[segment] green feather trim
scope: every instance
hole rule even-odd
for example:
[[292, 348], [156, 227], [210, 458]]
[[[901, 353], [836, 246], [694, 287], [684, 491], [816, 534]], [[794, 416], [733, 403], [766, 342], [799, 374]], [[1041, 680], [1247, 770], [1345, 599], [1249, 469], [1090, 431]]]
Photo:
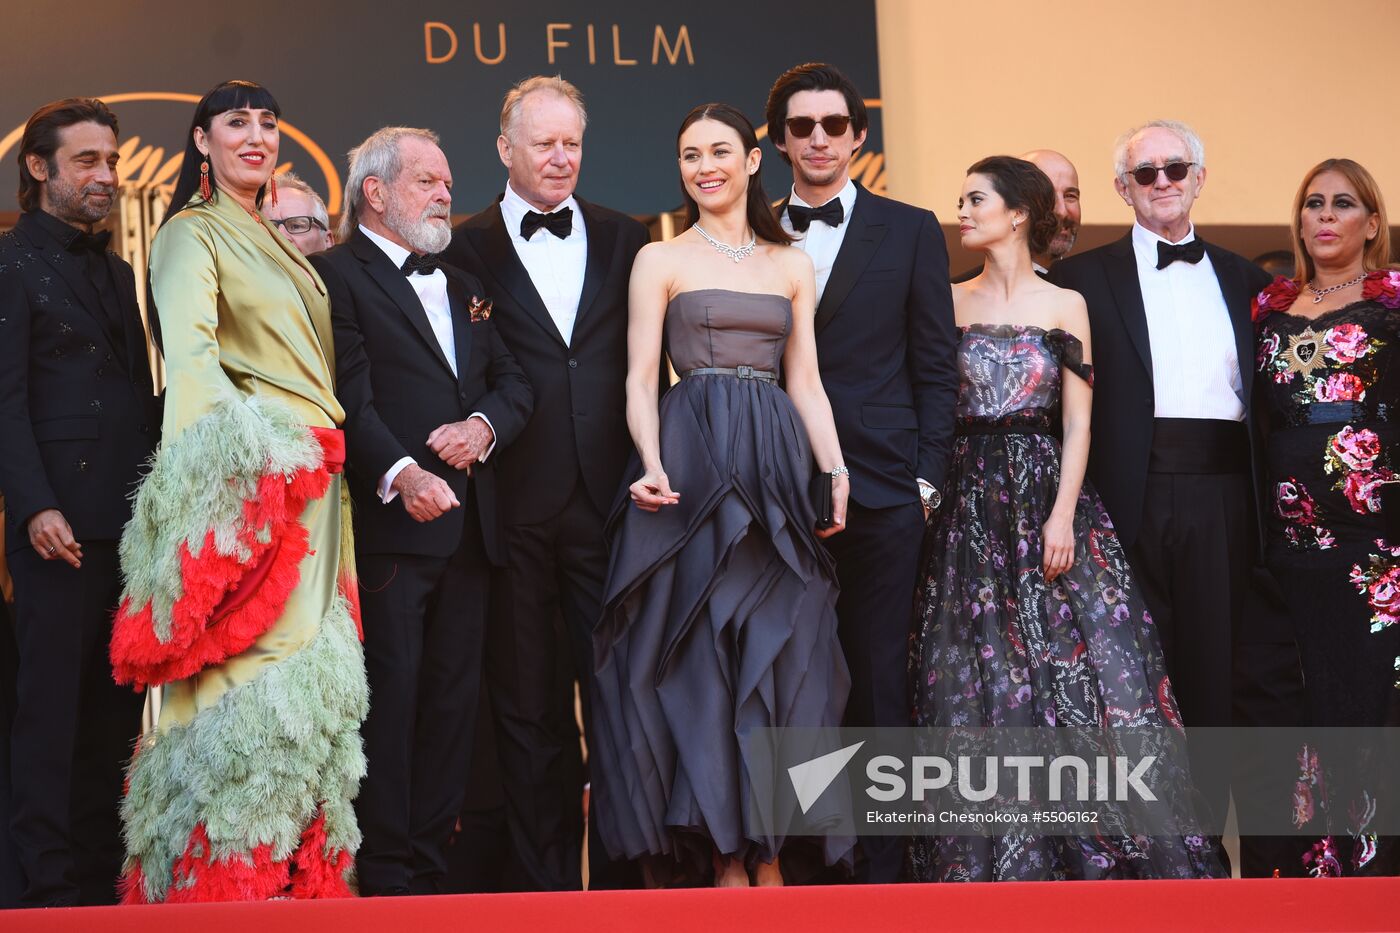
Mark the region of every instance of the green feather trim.
[[150, 462], [150, 469], [134, 497], [133, 515], [120, 541], [120, 556], [125, 585], [124, 595], [135, 608], [151, 601], [153, 629], [158, 640], [167, 643], [171, 636], [172, 606], [183, 594], [181, 571], [182, 543], [198, 558], [210, 529], [214, 530], [214, 550], [247, 561], [251, 555], [237, 539], [242, 526], [244, 503], [254, 497], [260, 477], [318, 468], [323, 458], [320, 444], [285, 402], [254, 395], [245, 399], [225, 396], [174, 440], [164, 441]]
[[205, 826], [216, 860], [270, 844], [274, 860], [286, 859], [296, 849], [303, 831], [323, 808], [328, 848], [355, 852], [361, 840], [352, 804], [366, 769], [359, 728], [369, 708], [363, 653], [346, 601], [337, 595], [314, 640], [297, 654], [262, 671], [253, 681], [229, 691], [212, 707], [197, 714], [190, 723], [144, 739], [128, 770], [129, 790], [122, 807], [129, 866], [139, 861], [149, 901], [164, 900], [170, 883], [172, 863], [181, 855], [197, 822]]

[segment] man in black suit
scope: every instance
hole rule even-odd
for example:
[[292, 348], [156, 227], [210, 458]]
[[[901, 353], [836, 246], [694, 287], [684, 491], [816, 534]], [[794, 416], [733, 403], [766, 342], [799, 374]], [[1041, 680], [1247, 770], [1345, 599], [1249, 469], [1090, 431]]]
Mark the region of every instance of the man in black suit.
[[[621, 487], [632, 446], [624, 415], [628, 285], [633, 258], [649, 238], [644, 227], [629, 217], [575, 198], [586, 116], [579, 90], [559, 77], [532, 77], [511, 88], [503, 102], [498, 150], [509, 176], [503, 196], [459, 227], [444, 258], [480, 277], [494, 296], [501, 335], [527, 374], [535, 391], [535, 412], [519, 439], [502, 458], [507, 564], [495, 602], [489, 639], [491, 692], [498, 725], [497, 740], [513, 844], [523, 873], [520, 886], [544, 891], [581, 887], [582, 792], [577, 773], [578, 741], [569, 694], [559, 689], [560, 670], [572, 662], [583, 700], [586, 736], [592, 668], [591, 630], [599, 618], [607, 560], [603, 523]], [[590, 883], [596, 887], [627, 883], [609, 874], [601, 846], [590, 844]], [[562, 615], [568, 645], [556, 637], [556, 620]]]
[[[1271, 278], [1244, 258], [1198, 238], [1189, 214], [1206, 180], [1204, 149], [1193, 129], [1173, 121], [1153, 121], [1122, 136], [1115, 152], [1116, 190], [1136, 215], [1131, 233], [1116, 242], [1058, 262], [1051, 271], [1052, 282], [1079, 291], [1088, 305], [1096, 376], [1088, 476], [1098, 490], [1127, 553], [1160, 637], [1185, 726], [1228, 726], [1239, 720], [1231, 681], [1267, 683], [1270, 708], [1249, 714], [1251, 724], [1296, 725], [1288, 709], [1289, 681], [1298, 682], [1296, 652], [1287, 633], [1252, 632], [1241, 640], [1245, 611], [1253, 598], [1260, 543], [1254, 463], [1262, 454], [1256, 448], [1251, 403], [1254, 344], [1250, 301]], [[1219, 781], [1204, 790], [1215, 816], [1223, 821], [1228, 787]]]
[[357, 856], [361, 893], [373, 895], [441, 893], [447, 870], [446, 846], [465, 792], [479, 692], [491, 563], [502, 562], [494, 452], [518, 436], [531, 411], [531, 387], [497, 333], [480, 281], [458, 269], [437, 265], [435, 256], [450, 241], [450, 171], [435, 134], [425, 130], [390, 128], [375, 133], [351, 154], [340, 246], [311, 258], [332, 298], [338, 394], [345, 408], [349, 482], [355, 506], [355, 530], [371, 708], [363, 729], [369, 771], [355, 805], [365, 839]]
[[14, 585], [19, 662], [16, 711], [11, 738], [13, 834], [27, 882], [20, 904], [31, 907], [113, 902], [122, 853], [118, 822], [123, 765], [140, 730], [142, 696], [114, 685], [106, 658], [112, 618], [121, 591], [117, 542], [131, 513], [129, 497], [158, 438], [161, 416], [152, 383], [132, 268], [107, 249], [109, 234], [91, 231], [110, 212], [116, 192], [117, 120], [104, 104], [94, 99], [66, 99], [42, 107], [27, 123], [19, 150], [21, 216], [14, 230], [0, 238], [0, 483], [6, 499], [6, 543]]
[[[844, 723], [853, 727], [909, 725], [908, 649], [919, 555], [926, 518], [939, 505], [953, 433], [958, 377], [955, 357], [957, 344], [944, 239], [933, 213], [869, 193], [848, 178], [849, 161], [866, 137], [868, 119], [864, 102], [848, 78], [831, 65], [815, 63], [798, 66], [778, 78], [765, 108], [770, 137], [793, 169], [793, 189], [781, 213], [782, 222], [814, 260], [818, 295], [814, 326], [822, 381], [832, 407], [845, 461], [852, 473], [847, 531], [825, 541], [837, 563], [839, 632], [853, 680]], [[897, 837], [862, 838], [861, 881], [893, 882], [899, 877], [903, 840]]]

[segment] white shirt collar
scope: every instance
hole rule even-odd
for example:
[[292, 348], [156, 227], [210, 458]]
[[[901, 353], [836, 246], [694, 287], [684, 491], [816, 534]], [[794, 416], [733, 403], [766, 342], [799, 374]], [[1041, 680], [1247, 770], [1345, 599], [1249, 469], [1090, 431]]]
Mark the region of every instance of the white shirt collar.
[[[536, 209], [521, 197], [507, 182], [501, 204], [503, 219], [509, 232], [514, 237], [519, 237], [520, 225], [526, 214]], [[548, 213], [554, 213], [566, 208], [572, 209], [572, 232], [577, 233], [584, 232], [584, 223], [581, 210], [574, 196], [572, 194]]]
[[[1133, 243], [1136, 247], [1152, 251], [1155, 258], [1156, 243], [1161, 242], [1171, 245], [1177, 245], [1142, 226], [1139, 222], [1135, 221], [1132, 230]], [[1195, 239], [1196, 235], [1194, 224], [1191, 224], [1186, 235], [1176, 243], [1187, 243]]]
[[401, 268], [405, 260], [411, 255], [411, 251], [396, 243], [378, 234], [361, 224], [358, 229], [362, 232], [384, 252], [396, 269]]
[[[841, 201], [843, 209], [843, 223], [850, 218], [852, 209], [857, 195], [857, 188], [853, 181], [848, 177], [845, 186], [836, 194], [836, 199]], [[789, 203], [802, 207], [811, 208], [823, 206], [809, 204], [798, 195], [794, 187], [790, 194]]]

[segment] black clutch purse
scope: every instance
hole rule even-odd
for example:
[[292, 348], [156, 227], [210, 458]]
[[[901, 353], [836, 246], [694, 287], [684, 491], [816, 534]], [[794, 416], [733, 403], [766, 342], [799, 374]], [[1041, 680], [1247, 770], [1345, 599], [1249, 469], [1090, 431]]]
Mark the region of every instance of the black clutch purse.
[[817, 520], [815, 525], [819, 529], [824, 529], [832, 527], [834, 520], [832, 504], [832, 475], [828, 472], [820, 471], [815, 474], [811, 483], [811, 492]]

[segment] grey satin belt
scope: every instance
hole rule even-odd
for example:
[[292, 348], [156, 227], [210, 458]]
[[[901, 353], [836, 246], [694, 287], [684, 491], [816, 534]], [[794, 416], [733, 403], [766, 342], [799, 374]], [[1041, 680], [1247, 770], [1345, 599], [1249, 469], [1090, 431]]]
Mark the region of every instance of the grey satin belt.
[[777, 382], [777, 373], [771, 371], [759, 370], [749, 366], [741, 366], [734, 368], [707, 367], [688, 370], [682, 373], [682, 377], [706, 375], [723, 375], [734, 376], [741, 379], [755, 379], [773, 383]]

